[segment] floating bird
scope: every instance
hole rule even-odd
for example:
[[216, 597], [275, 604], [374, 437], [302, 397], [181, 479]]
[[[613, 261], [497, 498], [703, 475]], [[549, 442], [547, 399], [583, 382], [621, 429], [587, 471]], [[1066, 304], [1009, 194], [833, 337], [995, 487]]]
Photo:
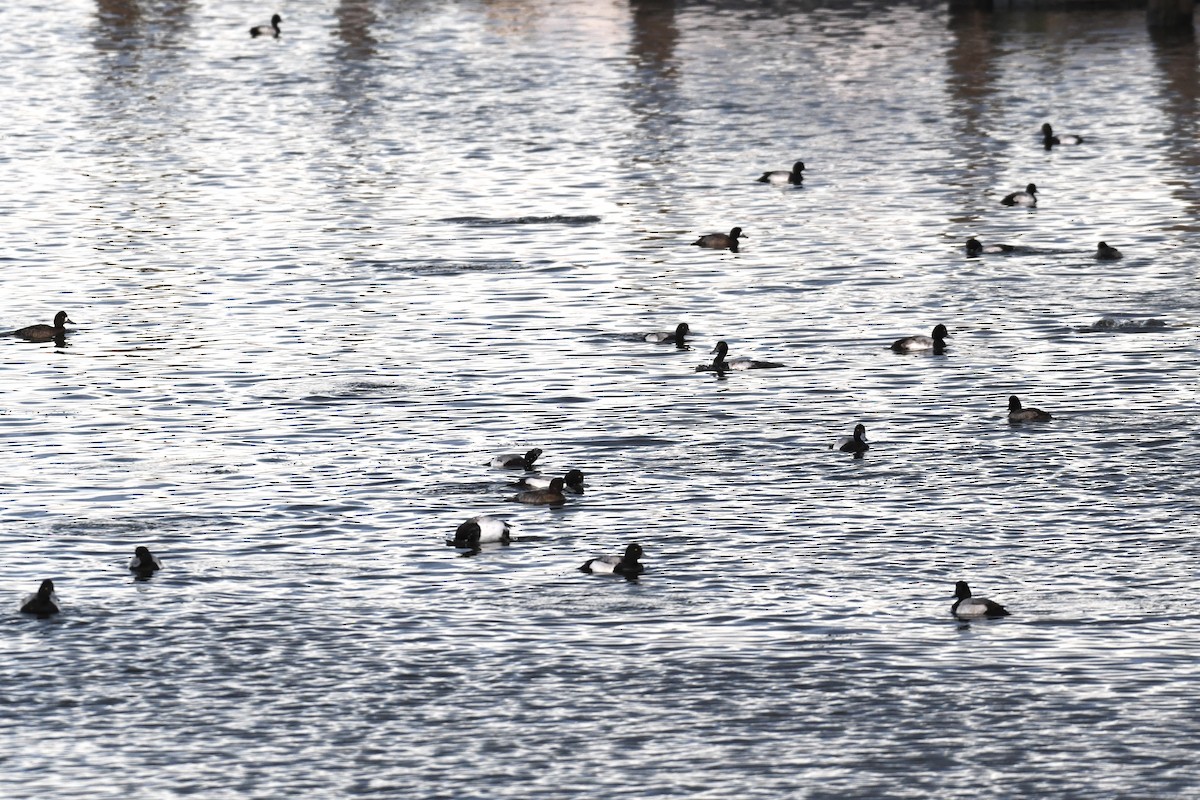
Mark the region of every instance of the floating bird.
[[708, 234], [700, 237], [693, 245], [712, 249], [728, 249], [736, 253], [739, 245], [739, 238], [743, 235], [741, 227], [733, 227], [728, 235], [720, 233]]
[[658, 343], [672, 343], [680, 345], [684, 344], [685, 338], [691, 330], [686, 322], [679, 323], [674, 331], [666, 332], [651, 332], [643, 335], [644, 341]]
[[794, 163], [791, 171], [781, 170], [764, 172], [757, 182], [769, 183], [776, 185], [784, 185], [788, 184], [799, 185], [803, 182], [803, 173], [805, 166], [801, 160]]
[[955, 617], [968, 619], [984, 617], [993, 618], [1009, 616], [1010, 612], [1000, 604], [985, 598], [974, 598], [966, 581], [958, 581], [956, 585], [956, 599], [951, 608], [951, 612]]
[[454, 538], [446, 543], [459, 547], [477, 547], [481, 544], [497, 542], [508, 543], [511, 539], [511, 528], [507, 522], [499, 518], [486, 515], [480, 515], [471, 518], [461, 524], [456, 530]]
[[852, 437], [844, 438], [834, 445], [839, 451], [860, 454], [867, 451], [869, 447], [866, 439], [865, 428], [864, 424], [857, 424], [854, 429]]
[[631, 543], [626, 548], [623, 556], [608, 556], [589, 559], [578, 569], [583, 572], [593, 574], [613, 574], [633, 578], [644, 572], [644, 566], [637, 561], [643, 554], [643, 549], [639, 544]]
[[966, 242], [966, 252], [968, 256], [976, 256], [981, 254], [990, 253], [1012, 252], [1016, 249], [1014, 246], [1005, 244], [996, 244], [984, 245], [974, 238], [969, 238]]
[[271, 18], [269, 25], [261, 25], [255, 26], [250, 29], [250, 34], [252, 38], [269, 35], [273, 37], [278, 38], [281, 32], [280, 25], [282, 19], [279, 14], [274, 14]]
[[128, 566], [130, 570], [137, 574], [140, 578], [149, 578], [156, 571], [162, 568], [162, 564], [160, 560], [152, 554], [150, 550], [144, 546], [137, 546]]
[[714, 372], [739, 371], [754, 369], [779, 368], [785, 365], [773, 362], [754, 360], [747, 357], [740, 357], [727, 361], [728, 344], [723, 340], [718, 342], [711, 352], [716, 355], [712, 363], [697, 366], [695, 371], [710, 371]]
[[[577, 494], [582, 494], [584, 487], [584, 474], [579, 469], [574, 469], [567, 472], [563, 478], [564, 490]], [[553, 482], [553, 478], [531, 477], [525, 477], [513, 484], [514, 487], [525, 489], [548, 489]]]
[[1043, 136], [1043, 143], [1046, 150], [1050, 150], [1054, 145], [1075, 145], [1083, 143], [1083, 138], [1076, 135], [1068, 135], [1058, 136], [1054, 134], [1050, 123], [1044, 123], [1041, 128]]
[[941, 354], [944, 350], [946, 345], [945, 338], [949, 336], [947, 328], [942, 324], [938, 324], [932, 331], [932, 336], [916, 335], [905, 337], [895, 341], [889, 346], [894, 352], [903, 353], [931, 350], [936, 354]]
[[491, 466], [500, 468], [513, 469], [531, 470], [534, 463], [543, 451], [538, 448], [532, 448], [524, 454], [505, 454], [495, 457], [490, 463]]
[[548, 487], [544, 489], [534, 489], [519, 493], [510, 499], [516, 502], [533, 505], [561, 505], [565, 502], [564, 489], [564, 478], [557, 477], [552, 479]]
[[13, 331], [8, 334], [33, 342], [44, 342], [54, 340], [65, 335], [65, 323], [74, 323], [68, 317], [67, 312], [61, 311], [54, 316], [54, 325], [36, 324]]
[[53, 580], [45, 579], [41, 584], [37, 592], [28, 596], [24, 601], [20, 609], [22, 613], [34, 614], [40, 618], [45, 618], [60, 612], [54, 590]]
[[1053, 418], [1050, 413], [1034, 408], [1023, 408], [1020, 400], [1015, 394], [1009, 397], [1008, 406], [1008, 422], [1015, 422], [1038, 421], [1049, 421]]
[[1097, 251], [1094, 257], [1099, 260], [1118, 260], [1123, 257], [1121, 253], [1117, 248], [1109, 246], [1106, 242], [1102, 241], [1098, 243]]
[[1037, 203], [1037, 189], [1035, 184], [1031, 183], [1024, 190], [1012, 193], [1006, 196], [1001, 200], [1001, 204], [1005, 206], [1014, 206], [1035, 207]]

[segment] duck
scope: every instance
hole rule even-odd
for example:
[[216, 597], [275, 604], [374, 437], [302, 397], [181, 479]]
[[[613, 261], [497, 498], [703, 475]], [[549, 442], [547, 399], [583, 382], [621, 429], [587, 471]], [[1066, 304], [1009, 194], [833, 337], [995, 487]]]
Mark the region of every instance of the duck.
[[250, 34], [252, 38], [268, 35], [278, 38], [281, 32], [280, 25], [282, 18], [277, 12], [271, 18], [269, 25], [261, 25], [255, 26], [250, 29]]
[[790, 184], [795, 185], [800, 185], [803, 181], [803, 173], [805, 166], [802, 161], [798, 161], [793, 164], [791, 171], [783, 170], [770, 171], [764, 172], [757, 182], [768, 183], [778, 185]]
[[638, 543], [631, 543], [626, 548], [622, 556], [606, 556], [589, 559], [578, 568], [581, 572], [592, 574], [611, 574], [623, 576], [627, 578], [634, 578], [644, 572], [644, 567], [638, 560], [643, 554], [643, 548]]
[[1123, 257], [1121, 253], [1117, 248], [1109, 246], [1106, 242], [1102, 241], [1098, 243], [1097, 250], [1094, 257], [1099, 260], [1118, 260]]
[[1008, 418], [1009, 422], [1043, 421], [1049, 421], [1053, 418], [1048, 412], [1035, 408], [1023, 408], [1020, 399], [1015, 395], [1011, 395], [1008, 401]]
[[65, 311], [60, 311], [54, 316], [54, 325], [36, 324], [13, 331], [8, 335], [35, 342], [48, 342], [65, 335], [65, 322], [74, 324]]
[[1031, 183], [1026, 186], [1024, 191], [1015, 192], [1005, 196], [1001, 201], [1002, 206], [1011, 206], [1036, 207], [1037, 203], [1037, 189], [1035, 184]]
[[890, 349], [898, 353], [918, 352], [931, 349], [936, 354], [941, 354], [944, 350], [946, 345], [945, 338], [949, 336], [947, 328], [942, 324], [938, 324], [933, 328], [931, 336], [915, 335], [902, 338], [895, 341], [890, 345]]
[[865, 452], [870, 448], [866, 439], [865, 426], [862, 424], [857, 424], [854, 429], [852, 437], [844, 438], [834, 445], [838, 449], [842, 452], [848, 452], [858, 454]]
[[996, 244], [984, 245], [975, 238], [969, 238], [966, 242], [966, 252], [967, 256], [976, 256], [986, 253], [991, 253], [1012, 252], [1016, 250], [1015, 246], [1004, 244]]
[[24, 601], [20, 609], [21, 613], [35, 614], [40, 618], [45, 618], [60, 612], [57, 601], [52, 580], [46, 578], [41, 584], [37, 592], [28, 596]]
[[[564, 490], [576, 494], [582, 494], [584, 489], [584, 474], [579, 469], [572, 469], [565, 474], [563, 478]], [[548, 489], [552, 483], [554, 479], [538, 477], [525, 477], [513, 484], [514, 487], [525, 489]]]
[[685, 337], [690, 333], [690, 328], [686, 322], [681, 322], [676, 327], [674, 331], [664, 332], [651, 332], [643, 335], [644, 341], [658, 343], [671, 343], [681, 345], [685, 343]]
[[951, 608], [951, 614], [959, 618], [967, 619], [984, 617], [995, 618], [1012, 615], [1005, 607], [989, 599], [974, 597], [966, 581], [957, 581], [955, 594], [956, 599]]
[[137, 546], [128, 566], [129, 570], [135, 573], [142, 578], [149, 578], [153, 573], [162, 568], [162, 564], [160, 560], [152, 554], [150, 550], [144, 546]]
[[720, 233], [713, 233], [702, 236], [693, 243], [694, 246], [712, 249], [728, 249], [733, 252], [737, 252], [739, 244], [739, 239], [743, 234], [741, 227], [733, 227], [728, 235]]
[[505, 454], [494, 457], [490, 463], [491, 467], [510, 469], [521, 469], [527, 471], [533, 469], [533, 464], [543, 452], [540, 448], [533, 448], [523, 454]]
[[724, 340], [718, 342], [711, 352], [716, 355], [712, 363], [697, 366], [696, 371], [710, 371], [714, 372], [735, 371], [741, 371], [753, 369], [780, 368], [783, 364], [773, 362], [754, 360], [747, 357], [741, 357], [726, 361], [728, 345]]
[[1043, 136], [1043, 143], [1046, 150], [1050, 150], [1054, 145], [1077, 145], [1083, 143], [1083, 138], [1076, 135], [1068, 135], [1058, 136], [1053, 133], [1052, 126], [1048, 123], [1044, 123], [1041, 128]]
[[565, 483], [563, 478], [555, 477], [550, 482], [549, 487], [542, 489], [533, 489], [519, 493], [510, 499], [516, 502], [532, 505], [562, 505], [566, 499], [563, 493]]
[[454, 538], [446, 543], [456, 547], [477, 547], [481, 544], [498, 542], [507, 543], [511, 541], [511, 527], [505, 520], [488, 515], [478, 515], [465, 521], [456, 529]]

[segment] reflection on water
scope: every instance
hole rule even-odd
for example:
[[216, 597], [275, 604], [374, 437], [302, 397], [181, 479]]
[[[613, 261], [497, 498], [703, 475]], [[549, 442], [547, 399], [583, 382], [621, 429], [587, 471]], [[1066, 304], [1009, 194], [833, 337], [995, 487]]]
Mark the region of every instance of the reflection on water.
[[[7, 14], [4, 136], [9, 190], [0, 201], [7, 264], [0, 331], [70, 311], [68, 347], [6, 340], [0, 419], [0, 561], [11, 598], [53, 578], [64, 612], [47, 624], [9, 614], [0, 783], [27, 797], [361, 795], [560, 797], [924, 797], [989, 792], [1002, 797], [1183, 797], [1195, 787], [1194, 610], [1178, 599], [1197, 590], [1195, 386], [1196, 43], [1149, 37], [1141, 10], [990, 12], [938, 3], [383, 3], [360, 0], [286, 10], [283, 37], [253, 41], [245, 32], [272, 9], [104, 0], [81, 27], [74, 7], [36, 6]], [[513, 474], [488, 466], [492, 454], [538, 447], [540, 478], [583, 470], [588, 489], [555, 509], [511, 503]], [[1005, 603], [1013, 617], [958, 625], [948, 614], [958, 579]], [[633, 583], [589, 578], [578, 565], [638, 541], [647, 571]], [[445, 545], [465, 519], [501, 516], [519, 536], [461, 555]], [[717, 341], [785, 367], [704, 374], [694, 370]], [[903, 356], [888, 344], [942, 321], [952, 333], [944, 354]], [[1049, 424], [1009, 426], [1005, 401], [1013, 394], [1054, 412]], [[691, 247], [697, 235], [739, 225], [748, 235], [736, 253]], [[1084, 146], [1044, 150], [1038, 130], [1043, 122], [1086, 136]], [[999, 197], [1032, 181], [1041, 189], [1036, 211], [1001, 209]], [[165, 568], [141, 582], [127, 570], [134, 546], [159, 554]], [[802, 159], [804, 186], [776, 188], [754, 179]], [[861, 423], [871, 448], [855, 457], [829, 448]], [[644, 341], [687, 320], [688, 346]], [[966, 258], [967, 237], [1020, 249]], [[1122, 261], [1096, 262], [1097, 241], [1118, 245]]]

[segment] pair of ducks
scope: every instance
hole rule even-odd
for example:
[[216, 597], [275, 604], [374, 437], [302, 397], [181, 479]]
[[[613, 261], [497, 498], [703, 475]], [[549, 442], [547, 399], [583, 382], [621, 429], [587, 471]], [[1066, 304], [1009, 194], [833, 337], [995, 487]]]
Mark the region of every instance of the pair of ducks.
[[[456, 529], [454, 539], [447, 543], [457, 547], [478, 548], [481, 544], [494, 543], [508, 544], [514, 540], [512, 529], [507, 521], [488, 515], [479, 515], [464, 522]], [[601, 556], [588, 559], [578, 570], [591, 574], [611, 574], [631, 578], [638, 576], [644, 571], [644, 567], [638, 560], [643, 554], [643, 550], [638, 543], [630, 543], [621, 556]]]
[[[727, 359], [729, 347], [727, 341], [718, 341], [711, 353], [716, 355], [711, 364], [703, 364], [696, 367], [696, 372], [710, 372], [741, 371], [753, 369], [779, 368], [786, 365], [775, 362], [757, 360], [746, 357]], [[933, 330], [931, 336], [917, 335], [905, 337], [897, 340], [890, 345], [891, 350], [900, 353], [917, 352], [931, 350], [936, 354], [942, 354], [946, 344], [945, 339], [949, 336], [947, 328], [942, 324], [937, 324]]]
[[[47, 579], [42, 581], [37, 592], [27, 597], [21, 605], [20, 612], [34, 615], [44, 619], [60, 612], [59, 602], [55, 592], [53, 580]], [[144, 546], [138, 546], [128, 565], [129, 570], [140, 579], [147, 579], [163, 567], [161, 561]]]
[[[1008, 253], [1018, 250], [1015, 246], [1004, 244], [996, 244], [984, 245], [973, 237], [966, 240], [966, 253], [968, 257], [972, 257], [987, 253]], [[1122, 253], [1116, 248], [1108, 245], [1105, 241], [1099, 241], [1094, 257], [1098, 260], [1118, 260], [1123, 257]]]

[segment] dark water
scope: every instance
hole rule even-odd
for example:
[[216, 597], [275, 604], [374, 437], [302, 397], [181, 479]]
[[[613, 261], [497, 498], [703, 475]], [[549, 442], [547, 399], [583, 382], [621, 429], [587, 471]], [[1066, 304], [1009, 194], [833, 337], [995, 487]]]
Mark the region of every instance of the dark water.
[[[249, 39], [271, 8], [110, 0], [0, 10], [2, 330], [72, 315], [65, 346], [0, 339], [0, 571], [13, 611], [0, 622], [0, 784], [9, 798], [680, 797], [694, 798], [1197, 797], [1197, 493], [1198, 149], [1196, 44], [1151, 40], [1140, 10], [950, 16], [942, 4], [346, 3], [284, 8], [281, 39]], [[583, 469], [588, 488], [560, 509], [510, 504], [512, 475], [486, 466], [493, 455], [539, 446], [543, 475]], [[521, 541], [471, 554], [444, 544], [460, 522], [481, 512], [507, 517]], [[948, 613], [957, 579], [1009, 606], [1011, 618], [959, 624]], [[647, 573], [636, 583], [581, 574], [578, 564], [642, 543]], [[697, 374], [716, 340], [784, 369]], [[953, 334], [945, 355], [895, 355], [886, 345], [943, 322]], [[16, 614], [19, 597], [53, 577], [64, 613], [46, 622]], [[167, 567], [149, 582], [135, 582], [124, 566], [137, 544], [150, 545]], [[740, 225], [748, 235], [738, 253], [690, 247], [697, 236]], [[1054, 413], [1050, 424], [1008, 425], [1008, 395]], [[805, 160], [804, 187], [773, 188], [755, 177]], [[861, 421], [872, 444], [862, 460], [829, 449]], [[690, 350], [640, 340], [683, 321], [692, 327]], [[1038, 130], [1044, 121], [1086, 142], [1045, 151]], [[1015, 253], [966, 258], [967, 237], [1019, 246]], [[1034, 181], [1038, 208], [1002, 208], [999, 199]], [[1120, 262], [1094, 260], [1099, 239], [1123, 250]]]

